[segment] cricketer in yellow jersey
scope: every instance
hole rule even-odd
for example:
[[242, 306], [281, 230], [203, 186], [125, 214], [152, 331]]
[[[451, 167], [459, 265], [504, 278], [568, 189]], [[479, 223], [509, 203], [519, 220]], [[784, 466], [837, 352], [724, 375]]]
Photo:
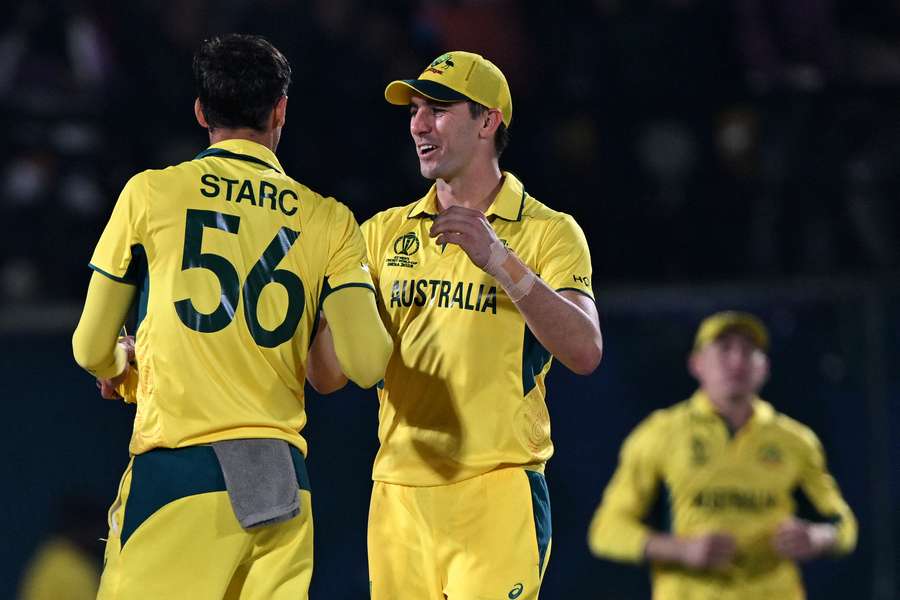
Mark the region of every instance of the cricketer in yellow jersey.
[[[72, 541], [63, 537], [56, 537], [41, 544], [25, 570], [17, 598], [21, 600], [52, 600], [62, 598], [74, 600], [92, 600], [96, 599], [99, 582], [99, 561], [95, 561], [85, 551]], [[96, 543], [96, 537], [91, 541]]]
[[[652, 563], [653, 600], [756, 600], [764, 598], [795, 600], [806, 597], [796, 563], [827, 554], [849, 553], [855, 547], [857, 532], [855, 519], [827, 469], [821, 444], [810, 429], [777, 411], [756, 395], [768, 376], [768, 333], [760, 320], [746, 313], [726, 311], [710, 316], [701, 323], [688, 364], [701, 388], [688, 400], [652, 414], [633, 431], [623, 444], [619, 463], [590, 526], [589, 545], [595, 555], [620, 561]], [[661, 493], [669, 500], [672, 533], [656, 532], [642, 522]], [[806, 522], [795, 517], [794, 492], [803, 492], [827, 522]]]
[[381, 312], [396, 345], [379, 392], [379, 449], [373, 469], [374, 484], [369, 513], [368, 547], [371, 595], [374, 600], [471, 600], [479, 598], [536, 599], [551, 551], [550, 503], [542, 469], [553, 452], [544, 383], [552, 355], [578, 374], [590, 374], [601, 360], [602, 340], [591, 285], [591, 260], [583, 233], [571, 216], [550, 209], [528, 194], [519, 178], [498, 168], [513, 110], [507, 81], [497, 67], [477, 54], [453, 51], [432, 62], [417, 80], [393, 81], [384, 92], [389, 103], [409, 106], [409, 124], [423, 176], [436, 182], [420, 201], [381, 212], [362, 225]]
[[23, 572], [15, 599], [20, 600], [92, 600], [96, 598], [100, 580], [101, 558], [97, 541], [104, 533], [102, 517], [103, 507], [89, 498], [68, 494], [57, 501], [52, 520], [56, 522], [51, 536], [38, 545]]
[[[73, 344], [76, 361], [99, 378], [104, 396], [112, 389], [137, 405], [129, 463], [109, 515], [109, 532], [99, 598], [306, 598], [313, 566], [311, 495], [306, 469], [304, 385], [309, 365], [308, 349], [324, 335], [334, 345], [341, 368], [358, 384], [369, 387], [381, 379], [393, 345], [378, 316], [363, 238], [350, 210], [333, 199], [323, 197], [287, 176], [274, 154], [285, 120], [291, 68], [283, 55], [262, 37], [231, 34], [204, 40], [194, 57], [195, 118], [209, 133], [211, 145], [192, 160], [165, 169], [140, 172], [124, 187], [90, 262], [94, 272]], [[139, 320], [133, 352], [138, 377], [130, 366], [129, 342], [116, 339], [131, 303], [137, 296]], [[316, 326], [320, 310], [327, 317], [328, 327]]]

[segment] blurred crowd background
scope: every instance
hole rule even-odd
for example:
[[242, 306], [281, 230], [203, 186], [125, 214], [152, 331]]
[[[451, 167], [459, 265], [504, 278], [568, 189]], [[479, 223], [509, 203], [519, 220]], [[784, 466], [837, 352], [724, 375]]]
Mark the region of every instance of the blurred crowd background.
[[220, 31], [265, 33], [289, 58], [294, 70], [288, 125], [279, 153], [291, 175], [350, 205], [361, 221], [387, 205], [411, 202], [424, 191], [407, 133], [405, 112], [386, 105], [381, 96], [387, 80], [416, 75], [444, 49], [478, 50], [501, 66], [511, 82], [515, 106], [511, 145], [503, 165], [521, 175], [533, 196], [579, 217], [594, 250], [595, 272], [606, 283], [731, 279], [870, 272], [900, 266], [897, 195], [900, 186], [900, 2], [893, 0], [609, 0], [550, 2], [503, 0], [368, 2], [357, 0], [254, 0], [108, 3], [90, 0], [34, 0], [11, 8], [0, 35], [0, 100], [6, 160], [0, 183], [4, 221], [23, 223], [2, 240], [0, 292], [7, 301], [28, 301], [51, 294], [77, 300], [84, 286], [85, 251], [57, 252], [61, 238], [74, 250], [91, 247], [120, 188], [132, 173], [189, 159], [207, 143], [192, 114], [191, 56], [201, 38]]
[[[834, 471], [861, 523], [860, 548], [851, 559], [812, 572], [812, 598], [895, 598], [898, 531], [900, 392], [900, 88], [900, 0], [588, 0], [559, 2], [503, 0], [188, 0], [170, 1], [29, 0], [7, 8], [0, 30], [0, 134], [5, 156], [0, 174], [0, 346], [7, 400], [16, 403], [4, 445], [11, 453], [0, 474], [18, 487], [1, 514], [7, 535], [0, 563], [0, 596], [13, 595], [21, 571], [40, 538], [53, 531], [52, 508], [67, 494], [111, 501], [126, 455], [131, 412], [96, 401], [91, 381], [71, 360], [68, 342], [89, 277], [86, 264], [121, 186], [135, 172], [188, 160], [209, 143], [192, 115], [191, 55], [203, 37], [231, 30], [263, 34], [285, 53], [294, 68], [287, 124], [278, 154], [290, 176], [349, 205], [361, 222], [387, 206], [410, 203], [428, 188], [418, 171], [404, 110], [385, 104], [382, 89], [391, 79], [414, 77], [437, 55], [451, 48], [480, 52], [498, 64], [510, 80], [514, 104], [511, 143], [500, 164], [518, 175], [537, 199], [577, 217], [591, 246], [597, 295], [608, 346], [603, 366], [587, 383], [555, 366], [549, 389], [557, 452], [548, 471], [557, 522], [545, 596], [551, 600], [595, 589], [599, 598], [646, 598], [646, 575], [590, 559], [584, 541], [588, 520], [615, 462], [619, 442], [648, 411], [688, 396], [692, 385], [682, 367], [693, 329], [704, 314], [731, 306], [756, 310], [771, 324], [776, 344], [771, 400], [782, 409], [811, 425], [822, 437]], [[326, 506], [317, 515], [317, 598], [357, 598], [365, 595], [365, 508], [375, 431], [374, 399], [356, 390], [334, 401], [310, 400], [311, 475]]]

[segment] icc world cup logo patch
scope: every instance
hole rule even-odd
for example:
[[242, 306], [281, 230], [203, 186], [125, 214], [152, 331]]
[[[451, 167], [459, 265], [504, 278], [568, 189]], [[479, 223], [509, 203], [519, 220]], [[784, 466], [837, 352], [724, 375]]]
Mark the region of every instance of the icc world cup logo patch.
[[773, 466], [781, 464], [783, 459], [781, 450], [776, 446], [771, 443], [760, 448], [759, 455], [760, 460], [765, 464]]
[[414, 254], [420, 249], [420, 241], [415, 231], [410, 231], [396, 239], [393, 246], [394, 256], [386, 258], [386, 265], [390, 267], [394, 267], [413, 268], [419, 263], [409, 257]]
[[395, 253], [399, 255], [410, 256], [418, 251], [420, 244], [418, 238], [415, 232], [409, 232], [397, 238], [393, 247]]

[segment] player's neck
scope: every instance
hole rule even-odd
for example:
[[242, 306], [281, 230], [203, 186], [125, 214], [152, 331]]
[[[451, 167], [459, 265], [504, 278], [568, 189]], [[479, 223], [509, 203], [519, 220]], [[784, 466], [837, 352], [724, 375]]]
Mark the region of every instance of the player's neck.
[[260, 131], [250, 128], [217, 128], [209, 130], [210, 145], [233, 139], [242, 140], [248, 140], [264, 146], [275, 152], [277, 144], [276, 136], [274, 130]]
[[496, 160], [472, 164], [465, 172], [449, 179], [436, 179], [438, 210], [444, 210], [452, 206], [461, 206], [485, 212], [491, 204], [502, 186], [503, 176]]
[[726, 420], [729, 426], [732, 431], [737, 431], [743, 427], [750, 419], [753, 413], [752, 400], [753, 396], [729, 397], [716, 398], [709, 394], [710, 401], [716, 411], [722, 418]]

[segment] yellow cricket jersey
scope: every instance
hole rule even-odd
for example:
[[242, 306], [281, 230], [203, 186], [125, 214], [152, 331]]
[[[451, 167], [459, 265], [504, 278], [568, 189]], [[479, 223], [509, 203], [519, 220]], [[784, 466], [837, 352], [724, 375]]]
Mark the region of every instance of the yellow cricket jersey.
[[136, 356], [140, 371], [135, 422], [130, 450], [135, 455], [156, 447], [172, 448], [236, 438], [275, 438], [287, 440], [306, 454], [306, 442], [298, 433], [305, 426], [304, 386], [307, 351], [321, 304], [326, 294], [346, 286], [371, 286], [363, 239], [351, 212], [332, 198], [324, 198], [285, 175], [273, 152], [249, 140], [228, 140], [212, 146], [192, 160], [169, 168], [138, 173], [125, 185], [91, 260], [92, 268], [110, 277], [140, 286]]
[[[503, 467], [524, 465], [539, 471], [553, 453], [544, 381], [552, 359], [526, 326], [524, 318], [496, 281], [474, 264], [460, 247], [452, 244], [441, 247], [428, 235], [437, 211], [437, 194], [434, 185], [425, 197], [412, 204], [380, 212], [362, 226], [384, 323], [394, 339], [394, 350], [379, 392], [379, 449], [372, 472], [374, 480], [406, 485], [425, 486], [456, 482]], [[574, 290], [592, 298], [590, 256], [584, 235], [571, 216], [550, 209], [526, 193], [521, 182], [510, 173], [505, 173], [502, 186], [486, 215], [499, 238], [554, 290]]]
[[35, 555], [28, 564], [20, 585], [18, 600], [92, 600], [96, 598], [100, 580], [100, 566], [99, 561], [90, 556], [71, 541], [62, 537], [55, 537], [41, 545]]
[[669, 502], [673, 534], [684, 536], [721, 532], [735, 536], [738, 555], [731, 566], [718, 572], [692, 572], [670, 565], [653, 565], [654, 600], [693, 598], [755, 599], [759, 598], [798, 599], [804, 597], [799, 573], [794, 562], [779, 558], [772, 547], [772, 538], [779, 523], [795, 513], [794, 493], [802, 490], [820, 514], [838, 526], [838, 553], [850, 552], [855, 545], [857, 530], [855, 519], [826, 468], [823, 449], [811, 429], [774, 410], [770, 404], [756, 398], [753, 403], [753, 417], [732, 437], [724, 420], [714, 410], [705, 393], [698, 391], [692, 398], [667, 409], [656, 411], [636, 428], [623, 444], [618, 468], [608, 486], [590, 528], [589, 539], [593, 552], [611, 559], [634, 562], [641, 560], [651, 529], [642, 522], [662, 489]]

